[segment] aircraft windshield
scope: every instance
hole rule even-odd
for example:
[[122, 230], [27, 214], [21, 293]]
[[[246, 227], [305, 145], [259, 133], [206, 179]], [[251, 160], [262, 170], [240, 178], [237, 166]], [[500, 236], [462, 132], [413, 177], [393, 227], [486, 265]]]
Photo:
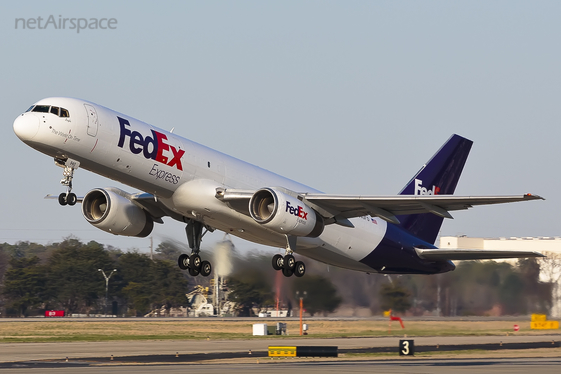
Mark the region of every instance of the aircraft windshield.
[[42, 105], [38, 105], [34, 107], [32, 111], [34, 112], [38, 112], [47, 113], [49, 112], [49, 106]]
[[54, 114], [60, 117], [69, 117], [69, 111], [66, 109], [54, 106], [41, 105], [37, 105], [29, 108], [26, 112], [30, 112], [31, 111], [33, 112], [50, 113]]

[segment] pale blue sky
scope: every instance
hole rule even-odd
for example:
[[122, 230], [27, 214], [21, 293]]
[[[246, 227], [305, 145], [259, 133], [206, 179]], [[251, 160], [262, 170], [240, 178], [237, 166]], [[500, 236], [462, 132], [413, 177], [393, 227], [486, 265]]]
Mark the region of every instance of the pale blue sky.
[[[94, 240], [119, 247], [148, 249], [149, 240], [116, 237], [93, 228], [82, 217], [79, 207], [69, 208], [42, 199], [45, 194], [61, 192], [61, 170], [48, 158], [21, 143], [12, 132], [13, 119], [37, 100], [51, 96], [71, 96], [90, 100], [163, 128], [175, 128], [175, 133], [330, 193], [369, 194], [395, 194], [453, 132], [475, 141], [456, 193], [464, 195], [509, 194], [531, 192], [544, 196], [547, 201], [478, 208], [454, 214], [456, 220], [445, 220], [442, 235], [499, 236], [561, 236], [558, 214], [561, 209], [559, 166], [561, 70], [561, 3], [553, 1], [275, 1], [148, 1], [126, 2], [104, 1], [23, 1], [2, 3], [0, 15], [0, 67], [1, 99], [0, 156], [4, 161], [2, 171], [0, 242], [26, 240], [42, 242], [57, 241], [72, 233], [85, 241]], [[15, 30], [15, 18], [49, 18], [117, 18], [116, 30]], [[75, 192], [82, 195], [92, 188], [120, 185], [80, 169], [75, 175]], [[153, 232], [156, 244], [165, 237], [186, 241], [182, 224], [168, 221]], [[208, 237], [206, 244], [222, 239], [220, 233]], [[238, 240], [237, 246], [250, 249], [257, 246]]]

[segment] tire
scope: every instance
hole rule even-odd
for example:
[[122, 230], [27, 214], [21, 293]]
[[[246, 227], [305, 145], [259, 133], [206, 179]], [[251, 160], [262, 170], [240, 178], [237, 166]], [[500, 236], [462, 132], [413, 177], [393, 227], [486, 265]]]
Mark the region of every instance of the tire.
[[291, 277], [293, 275], [293, 271], [290, 269], [284, 268], [283, 267], [282, 272], [285, 277]]
[[284, 259], [283, 261], [283, 256], [279, 254], [277, 254], [273, 256], [272, 261], [272, 266], [274, 269], [275, 270], [281, 270], [283, 267]]
[[67, 205], [66, 193], [65, 195], [65, 193], [61, 193], [58, 198], [58, 201], [61, 206], [63, 206]]
[[189, 267], [188, 271], [191, 276], [195, 276], [199, 275], [199, 271], [196, 269], [192, 269], [194, 268]]
[[178, 259], [178, 264], [179, 268], [183, 270], [187, 270], [189, 267], [189, 256], [185, 254], [181, 254]]
[[205, 277], [209, 276], [211, 274], [212, 268], [212, 267], [210, 262], [205, 260], [201, 262], [200, 274]]
[[295, 263], [294, 274], [296, 277], [302, 277], [305, 273], [306, 270], [304, 262], [300, 261], [298, 261]]
[[196, 272], [199, 273], [201, 268], [201, 262], [202, 264], [201, 257], [197, 254], [192, 254], [190, 258], [189, 267], [194, 269], [198, 271]]
[[77, 197], [74, 193], [70, 193], [67, 198], [66, 200], [67, 200], [68, 205], [73, 206], [77, 203]]
[[293, 272], [295, 265], [296, 261], [293, 255], [286, 255], [283, 260], [284, 262], [283, 267], [292, 271]]

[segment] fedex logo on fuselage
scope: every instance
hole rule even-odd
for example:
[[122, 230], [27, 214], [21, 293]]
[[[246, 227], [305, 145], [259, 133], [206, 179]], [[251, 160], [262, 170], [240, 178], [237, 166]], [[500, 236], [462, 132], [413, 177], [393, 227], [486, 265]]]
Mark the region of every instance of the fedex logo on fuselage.
[[440, 192], [440, 188], [434, 185], [432, 187], [430, 190], [425, 187], [422, 186], [423, 182], [422, 180], [416, 179], [415, 178], [414, 191], [414, 195], [436, 195]]
[[120, 136], [118, 144], [120, 148], [124, 147], [126, 137], [129, 137], [129, 145], [130, 151], [134, 154], [138, 154], [142, 153], [145, 158], [157, 161], [171, 167], [175, 167], [182, 171], [182, 166], [181, 159], [186, 150], [177, 149], [173, 146], [167, 143], [167, 136], [151, 129], [152, 137], [148, 136], [144, 137], [137, 131], [131, 131], [129, 121], [117, 116], [120, 124]]
[[289, 201], [287, 201], [286, 204], [286, 211], [290, 214], [294, 215], [305, 220], [307, 220], [308, 212], [305, 212], [302, 206], [299, 206], [295, 207], [291, 205]]

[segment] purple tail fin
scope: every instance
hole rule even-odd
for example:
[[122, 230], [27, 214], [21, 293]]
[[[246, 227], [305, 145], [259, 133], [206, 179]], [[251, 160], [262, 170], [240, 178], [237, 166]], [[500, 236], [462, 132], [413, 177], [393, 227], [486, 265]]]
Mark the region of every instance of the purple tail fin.
[[[473, 142], [458, 135], [453, 135], [421, 169], [401, 191], [399, 195], [427, 195], [431, 194], [450, 195], [454, 193], [457, 184], [471, 148]], [[405, 229], [417, 237], [429, 243], [434, 243], [444, 219], [431, 213], [420, 214], [402, 215], [397, 217], [401, 223], [401, 227]]]

